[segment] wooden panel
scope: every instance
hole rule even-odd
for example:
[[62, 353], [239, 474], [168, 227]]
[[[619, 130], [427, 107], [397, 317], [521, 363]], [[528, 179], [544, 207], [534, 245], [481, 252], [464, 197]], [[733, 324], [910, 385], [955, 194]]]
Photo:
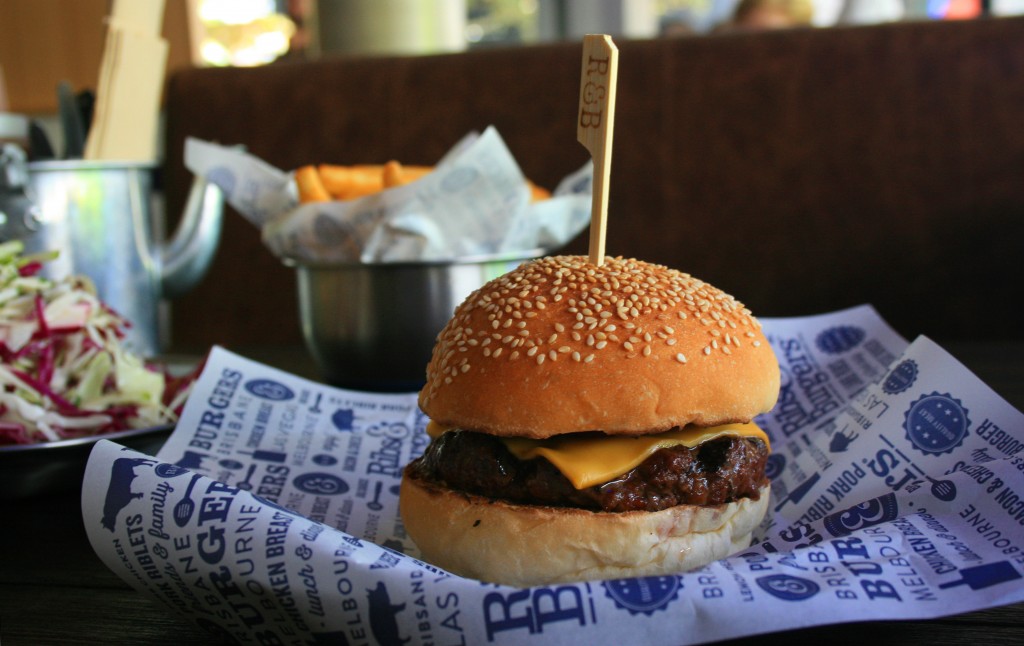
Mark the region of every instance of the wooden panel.
[[[76, 90], [91, 89], [95, 90], [105, 41], [105, 19], [109, 11], [109, 0], [4, 0], [0, 5], [0, 65], [6, 85], [8, 110], [28, 114], [56, 113], [56, 85], [62, 80], [68, 80]], [[168, 71], [191, 66], [193, 48], [190, 44], [188, 5], [195, 0], [166, 0], [163, 35], [169, 42]]]

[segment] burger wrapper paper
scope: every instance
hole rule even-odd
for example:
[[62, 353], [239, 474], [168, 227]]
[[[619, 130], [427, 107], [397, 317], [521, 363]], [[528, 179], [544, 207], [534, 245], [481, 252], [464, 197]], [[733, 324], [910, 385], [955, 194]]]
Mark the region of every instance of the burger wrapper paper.
[[336, 389], [305, 380], [215, 347], [175, 432], [157, 456], [143, 455], [108, 441], [99, 442], [89, 459], [82, 501], [84, 524], [97, 555], [130, 585], [149, 594], [203, 628], [244, 642], [358, 644], [541, 643], [550, 644], [697, 643], [844, 621], [929, 618], [1024, 601], [1024, 417], [939, 346], [923, 336], [908, 344], [868, 306], [814, 317], [761, 320], [782, 367], [782, 392], [776, 409], [758, 419], [774, 443], [767, 473], [774, 483], [768, 515], [748, 548], [694, 572], [517, 589], [460, 578], [422, 560], [402, 525], [396, 500], [402, 467], [424, 450], [426, 421], [413, 394], [372, 394]]
[[562, 180], [549, 199], [533, 202], [524, 175], [496, 129], [489, 127], [482, 134], [470, 133], [437, 162], [433, 171], [416, 181], [353, 200], [300, 204], [293, 174], [278, 169], [236, 147], [227, 147], [193, 138], [186, 141], [185, 164], [194, 173], [221, 187], [229, 204], [261, 231], [264, 244], [278, 257], [304, 263], [327, 263], [437, 261], [485, 255], [508, 254], [555, 249], [567, 243], [590, 224], [592, 165], [591, 161]]

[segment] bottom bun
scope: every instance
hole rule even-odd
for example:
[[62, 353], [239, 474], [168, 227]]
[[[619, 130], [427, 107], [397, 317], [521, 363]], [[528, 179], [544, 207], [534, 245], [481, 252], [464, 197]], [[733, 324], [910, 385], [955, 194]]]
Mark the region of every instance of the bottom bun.
[[711, 507], [682, 505], [656, 512], [593, 512], [588, 510], [512, 504], [443, 488], [406, 474], [401, 483], [400, 512], [407, 531], [428, 562], [456, 574], [488, 582], [523, 587], [542, 584], [669, 574], [695, 569], [748, 547], [752, 532], [766, 514], [770, 485], [761, 488], [759, 497]]

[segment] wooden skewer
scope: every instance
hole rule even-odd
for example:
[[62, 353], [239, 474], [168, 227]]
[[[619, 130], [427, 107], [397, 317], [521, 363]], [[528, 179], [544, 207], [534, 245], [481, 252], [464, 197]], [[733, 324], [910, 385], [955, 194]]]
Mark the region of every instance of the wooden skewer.
[[577, 133], [578, 141], [590, 152], [594, 166], [591, 223], [589, 243], [589, 261], [599, 267], [604, 261], [608, 201], [618, 62], [618, 50], [608, 35], [585, 35], [583, 42], [583, 49]]

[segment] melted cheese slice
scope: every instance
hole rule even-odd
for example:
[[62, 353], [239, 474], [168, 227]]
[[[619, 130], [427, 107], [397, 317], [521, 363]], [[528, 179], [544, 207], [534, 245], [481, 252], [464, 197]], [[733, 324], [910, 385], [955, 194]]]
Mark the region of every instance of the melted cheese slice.
[[[627, 473], [645, 460], [657, 450], [681, 445], [691, 448], [723, 436], [759, 438], [770, 446], [768, 435], [754, 423], [741, 424], [728, 424], [705, 428], [685, 427], [654, 435], [640, 436], [612, 436], [589, 433], [564, 435], [542, 440], [523, 438], [500, 438], [513, 455], [522, 460], [544, 457], [563, 473], [578, 490], [608, 482]], [[435, 438], [448, 429], [431, 421], [426, 432]]]

